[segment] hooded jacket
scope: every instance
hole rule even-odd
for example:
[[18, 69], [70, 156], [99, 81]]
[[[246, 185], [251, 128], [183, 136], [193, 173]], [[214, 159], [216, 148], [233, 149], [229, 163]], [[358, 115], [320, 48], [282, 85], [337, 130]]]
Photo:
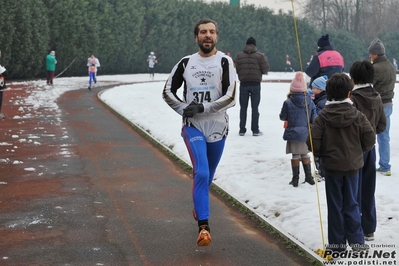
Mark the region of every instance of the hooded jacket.
[[259, 84], [262, 80], [262, 75], [267, 74], [270, 69], [270, 66], [267, 59], [265, 55], [257, 51], [257, 47], [252, 44], [246, 44], [242, 52], [237, 55], [234, 59], [234, 62], [236, 66], [236, 69], [241, 85], [255, 85]]
[[383, 105], [381, 98], [378, 92], [369, 84], [367, 85], [355, 85], [351, 93], [351, 99], [355, 107], [365, 115], [371, 124], [376, 134], [382, 133], [386, 128], [386, 117], [384, 112]]
[[376, 58], [373, 63], [374, 71], [374, 78], [373, 82], [375, 90], [380, 94], [383, 103], [391, 103], [394, 96], [394, 90], [396, 79], [396, 72], [393, 66], [390, 62], [385, 55], [383, 55]]
[[[330, 104], [327, 102], [320, 115], [316, 117], [311, 129], [311, 132], [314, 156], [321, 158], [321, 163], [324, 168], [327, 175], [353, 175], [364, 165], [363, 157], [363, 153], [373, 148], [375, 144], [376, 135], [370, 123], [365, 115], [354, 107], [349, 100], [344, 102]], [[310, 149], [310, 141], [308, 137], [307, 143]]]
[[316, 107], [316, 111], [317, 115], [321, 113], [321, 111], [324, 107], [326, 103], [327, 99], [327, 96], [325, 91], [323, 91], [319, 94], [316, 94], [313, 101]]
[[[308, 94], [304, 95], [304, 92], [290, 92], [289, 98], [286, 100], [284, 102], [279, 116], [281, 121], [287, 121], [287, 127], [286, 127], [283, 135], [283, 139], [287, 141], [292, 141], [303, 142], [307, 140], [308, 134], [308, 121], [307, 114], [309, 117], [309, 122], [312, 124], [316, 116], [316, 108], [313, 102]], [[305, 109], [307, 104], [307, 110]]]

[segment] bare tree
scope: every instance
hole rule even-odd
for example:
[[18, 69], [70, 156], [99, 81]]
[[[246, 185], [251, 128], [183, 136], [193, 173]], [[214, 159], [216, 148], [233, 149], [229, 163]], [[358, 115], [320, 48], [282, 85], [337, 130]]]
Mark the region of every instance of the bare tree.
[[326, 7], [326, 0], [308, 0], [306, 1], [302, 1], [302, 7], [303, 13], [302, 11], [301, 16], [305, 18], [307, 20], [312, 24], [324, 31], [327, 29], [327, 24], [328, 10]]
[[322, 31], [343, 29], [354, 34], [359, 37], [367, 38], [368, 39], [379, 35], [386, 31], [393, 31], [399, 28], [399, 0], [301, 0], [302, 11], [301, 16]]
[[361, 2], [360, 0], [356, 0], [354, 6], [355, 4], [355, 9], [353, 13], [351, 15], [353, 19], [353, 32], [357, 35], [359, 35], [359, 26], [360, 22], [361, 6]]

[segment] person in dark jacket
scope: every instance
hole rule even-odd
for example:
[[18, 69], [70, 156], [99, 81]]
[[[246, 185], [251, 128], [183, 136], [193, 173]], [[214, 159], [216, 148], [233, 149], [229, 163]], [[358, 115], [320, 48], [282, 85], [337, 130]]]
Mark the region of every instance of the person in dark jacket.
[[[374, 69], [372, 65], [369, 61], [363, 60], [365, 61], [355, 61], [350, 68], [350, 76], [354, 84], [354, 87], [350, 97], [353, 102], [353, 105], [366, 116], [376, 134], [382, 133], [386, 128], [386, 119], [380, 94], [374, 89], [372, 84], [374, 76]], [[365, 240], [369, 241], [373, 240], [377, 222], [376, 215], [375, 197], [376, 179], [375, 162], [376, 164], [376, 154], [374, 146], [369, 151], [365, 152], [363, 157], [364, 165], [359, 171], [359, 201], [362, 218], [362, 226], [364, 233]]]
[[334, 50], [333, 46], [330, 43], [329, 34], [320, 37], [317, 43], [318, 47], [317, 54], [313, 56], [310, 62], [305, 69], [305, 73], [311, 78], [309, 86], [311, 90], [311, 85], [314, 80], [319, 77], [325, 75], [329, 78], [336, 73], [342, 73], [344, 69], [344, 60], [342, 56], [338, 51]]
[[393, 105], [394, 89], [396, 81], [396, 72], [393, 66], [385, 55], [385, 48], [382, 42], [376, 37], [371, 43], [368, 49], [370, 59], [372, 60], [374, 71], [374, 77], [373, 82], [374, 88], [381, 96], [387, 123], [385, 131], [377, 135], [378, 148], [379, 154], [379, 166], [376, 170], [387, 176], [391, 176], [390, 153], [390, 117], [393, 111]]
[[251, 129], [254, 136], [260, 136], [263, 134], [259, 129], [259, 112], [258, 108], [261, 100], [261, 87], [260, 83], [262, 80], [262, 74], [267, 74], [270, 69], [270, 66], [265, 55], [257, 51], [256, 41], [253, 37], [249, 37], [243, 50], [243, 51], [234, 58], [234, 62], [236, 66], [236, 70], [240, 81], [240, 92], [239, 96], [240, 110], [239, 136], [244, 136], [246, 132], [246, 128], [247, 112], [249, 99], [251, 99], [252, 116], [251, 117]]
[[[316, 117], [311, 129], [311, 135], [314, 155], [322, 158], [321, 162], [326, 174], [325, 179], [325, 185], [328, 215], [328, 244], [327, 249], [337, 252], [341, 252], [347, 249], [347, 242], [356, 251], [367, 249], [368, 245], [364, 245], [364, 236], [361, 224], [361, 216], [358, 202], [359, 184], [359, 170], [363, 165], [363, 153], [374, 147], [376, 135], [367, 117], [354, 106], [349, 98], [352, 87], [351, 81], [347, 75], [342, 73], [333, 75], [327, 82], [326, 86], [327, 102], [321, 113]], [[306, 141], [310, 148], [310, 136]]]
[[[313, 101], [316, 107], [316, 114], [319, 115], [324, 107], [327, 100], [327, 96], [325, 90], [327, 78], [327, 76], [321, 76], [314, 80], [311, 85], [312, 89], [313, 99]], [[317, 179], [319, 182], [324, 180], [324, 173], [320, 163], [320, 158], [315, 156], [314, 157], [315, 165], [318, 172], [318, 176]]]
[[286, 142], [286, 154], [292, 154], [291, 164], [292, 168], [292, 180], [288, 183], [296, 188], [298, 186], [299, 178], [299, 165], [301, 160], [305, 174], [305, 182], [313, 185], [315, 184], [311, 169], [309, 150], [305, 142], [308, 136], [309, 123], [313, 123], [314, 119], [316, 116], [316, 108], [307, 91], [306, 81], [302, 72], [297, 72], [294, 79], [292, 81], [290, 87], [290, 91], [287, 96], [289, 98], [284, 101], [279, 117], [281, 121], [285, 121], [286, 126], [284, 131], [283, 138]]
[[312, 89], [312, 93], [314, 94], [314, 98], [313, 100], [315, 104], [316, 108], [316, 111], [317, 115], [321, 113], [321, 111], [324, 107], [327, 100], [327, 96], [325, 90], [326, 85], [326, 81], [328, 80], [327, 76], [321, 76], [314, 80], [311, 85]]

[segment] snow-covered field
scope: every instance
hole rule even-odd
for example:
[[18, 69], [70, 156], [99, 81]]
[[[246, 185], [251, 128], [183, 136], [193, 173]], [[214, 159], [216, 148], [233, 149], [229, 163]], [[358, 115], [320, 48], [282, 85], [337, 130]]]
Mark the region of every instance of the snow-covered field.
[[[313, 251], [323, 248], [323, 244], [327, 244], [327, 214], [324, 181], [312, 186], [301, 183], [296, 189], [288, 184], [291, 179], [290, 154], [285, 154], [285, 142], [282, 138], [283, 130], [283, 122], [279, 120], [279, 112], [289, 90], [289, 83], [266, 82], [262, 84], [262, 97], [260, 107], [260, 129], [265, 135], [256, 138], [247, 133], [244, 137], [238, 136], [239, 124], [239, 104], [228, 110], [230, 117], [230, 133], [226, 142], [225, 150], [216, 174], [214, 183], [239, 201], [276, 228], [306, 248]], [[129, 120], [145, 130], [155, 139], [167, 147], [171, 147], [173, 152], [190, 165], [190, 161], [186, 148], [180, 135], [181, 119], [162, 99], [162, 90], [168, 75], [155, 73], [155, 81], [151, 81], [147, 74], [104, 76], [99, 75], [97, 86], [121, 82], [141, 82], [136, 84], [117, 86], [101, 93], [99, 98]], [[376, 196], [378, 223], [374, 241], [367, 243], [371, 245], [370, 255], [374, 250], [387, 252], [398, 251], [399, 243], [399, 199], [397, 195], [399, 184], [399, 170], [395, 168], [399, 163], [399, 142], [396, 136], [399, 131], [399, 113], [395, 109], [391, 118], [391, 154], [392, 176], [377, 175], [377, 185]], [[35, 107], [45, 106], [57, 109], [56, 100], [63, 92], [80, 88], [87, 89], [87, 77], [77, 78], [57, 78], [53, 88], [45, 88], [44, 81], [36, 81], [32, 82], [37, 89], [25, 102]], [[263, 76], [264, 80], [292, 80], [294, 73], [273, 72]], [[383, 265], [396, 265], [393, 257], [378, 259], [378, 263], [393, 263]], [[373, 258], [367, 258], [362, 265], [371, 265]], [[341, 260], [349, 262], [356, 262], [354, 258]], [[304, 180], [302, 168], [300, 181]], [[250, 126], [250, 116], [246, 124]], [[97, 92], [95, 87], [93, 93]]]

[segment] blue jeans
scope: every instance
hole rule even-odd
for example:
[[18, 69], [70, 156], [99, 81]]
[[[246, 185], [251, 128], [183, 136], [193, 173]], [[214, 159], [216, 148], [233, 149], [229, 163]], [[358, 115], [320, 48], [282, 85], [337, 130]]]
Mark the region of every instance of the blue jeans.
[[260, 103], [261, 95], [261, 89], [260, 84], [253, 86], [244, 86], [240, 85], [240, 93], [239, 97], [240, 109], [240, 133], [246, 133], [246, 127], [247, 113], [249, 98], [251, 99], [252, 116], [251, 119], [251, 129], [253, 133], [259, 133], [259, 115], [258, 107]]
[[389, 134], [390, 128], [390, 117], [393, 111], [393, 106], [388, 106], [390, 107], [384, 107], [384, 110], [386, 117], [387, 122], [385, 131], [377, 135], [377, 139], [379, 148], [378, 147], [379, 153], [379, 162], [380, 170], [383, 172], [391, 171], [391, 165], [389, 164], [390, 160], [390, 138]]

